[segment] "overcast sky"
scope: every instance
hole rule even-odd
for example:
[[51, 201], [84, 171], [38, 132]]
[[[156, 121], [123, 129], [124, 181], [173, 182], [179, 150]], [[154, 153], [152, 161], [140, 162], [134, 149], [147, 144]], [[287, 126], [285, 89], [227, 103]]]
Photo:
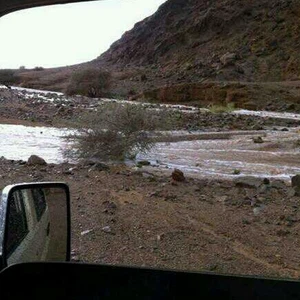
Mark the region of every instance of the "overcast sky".
[[5, 68], [18, 68], [22, 65], [29, 69], [37, 66], [48, 67], [65, 66], [92, 60], [108, 49], [113, 42], [120, 38], [123, 33], [133, 27], [135, 23], [153, 14], [165, 0], [104, 0], [73, 4], [51, 6], [29, 9], [15, 12], [0, 18], [0, 35], [1, 39], [0, 54], [0, 69]]

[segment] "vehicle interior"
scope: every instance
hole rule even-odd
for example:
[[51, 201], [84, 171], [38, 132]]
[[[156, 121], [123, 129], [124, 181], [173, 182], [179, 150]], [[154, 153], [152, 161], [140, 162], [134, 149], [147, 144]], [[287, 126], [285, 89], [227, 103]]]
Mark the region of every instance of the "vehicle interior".
[[[0, 253], [1, 257], [0, 270], [0, 299], [116, 299], [120, 298], [129, 299], [300, 299], [300, 281], [295, 279], [271, 278], [255, 276], [243, 276], [219, 274], [213, 270], [209, 272], [182, 271], [143, 267], [122, 266], [105, 264], [96, 264], [70, 261], [71, 251], [71, 220], [70, 197], [76, 196], [65, 183], [50, 182], [30, 183], [10, 186], [3, 190], [0, 211], [0, 219], [5, 221], [0, 226]], [[19, 10], [45, 5], [64, 4], [85, 1], [67, 0], [3, 0], [0, 4], [0, 16]], [[21, 203], [24, 198], [28, 199], [25, 206]], [[4, 226], [9, 227], [7, 231]], [[95, 185], [100, 184], [95, 181]], [[48, 253], [45, 249], [50, 249]]]

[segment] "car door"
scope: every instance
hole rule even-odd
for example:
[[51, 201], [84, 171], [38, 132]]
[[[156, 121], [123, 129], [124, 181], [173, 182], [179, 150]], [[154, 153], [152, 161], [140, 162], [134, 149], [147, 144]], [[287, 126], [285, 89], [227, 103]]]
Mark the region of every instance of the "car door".
[[24, 261], [38, 261], [43, 260], [47, 256], [49, 243], [49, 233], [50, 229], [48, 208], [46, 204], [45, 196], [42, 191], [38, 189], [32, 190], [24, 190], [15, 192], [12, 201], [11, 200], [8, 213], [9, 215], [8, 221], [9, 223], [7, 235], [7, 246], [6, 248], [8, 260], [8, 264]]

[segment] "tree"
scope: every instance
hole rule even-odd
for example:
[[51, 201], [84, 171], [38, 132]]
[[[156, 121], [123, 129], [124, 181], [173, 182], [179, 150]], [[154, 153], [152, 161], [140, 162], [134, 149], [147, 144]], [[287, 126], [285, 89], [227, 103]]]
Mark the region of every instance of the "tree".
[[107, 92], [111, 82], [111, 76], [109, 72], [100, 69], [92, 68], [87, 68], [89, 69], [80, 70], [76, 72], [71, 76], [69, 84], [66, 90], [66, 95], [73, 95], [78, 94], [90, 97], [104, 97]]
[[11, 85], [17, 83], [19, 80], [19, 76], [15, 75], [17, 74], [12, 70], [8, 69], [4, 69], [0, 70], [0, 84], [4, 85], [9, 88], [10, 88]]

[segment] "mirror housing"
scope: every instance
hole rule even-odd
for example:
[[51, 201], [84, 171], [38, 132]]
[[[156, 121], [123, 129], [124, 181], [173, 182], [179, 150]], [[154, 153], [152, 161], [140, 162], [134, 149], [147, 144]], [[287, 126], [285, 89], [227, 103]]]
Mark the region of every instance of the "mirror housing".
[[0, 270], [12, 264], [39, 261], [59, 261], [61, 262], [70, 260], [70, 194], [68, 186], [64, 183], [50, 182], [42, 182], [40, 183], [26, 183], [10, 185], [3, 189], [0, 204]]

